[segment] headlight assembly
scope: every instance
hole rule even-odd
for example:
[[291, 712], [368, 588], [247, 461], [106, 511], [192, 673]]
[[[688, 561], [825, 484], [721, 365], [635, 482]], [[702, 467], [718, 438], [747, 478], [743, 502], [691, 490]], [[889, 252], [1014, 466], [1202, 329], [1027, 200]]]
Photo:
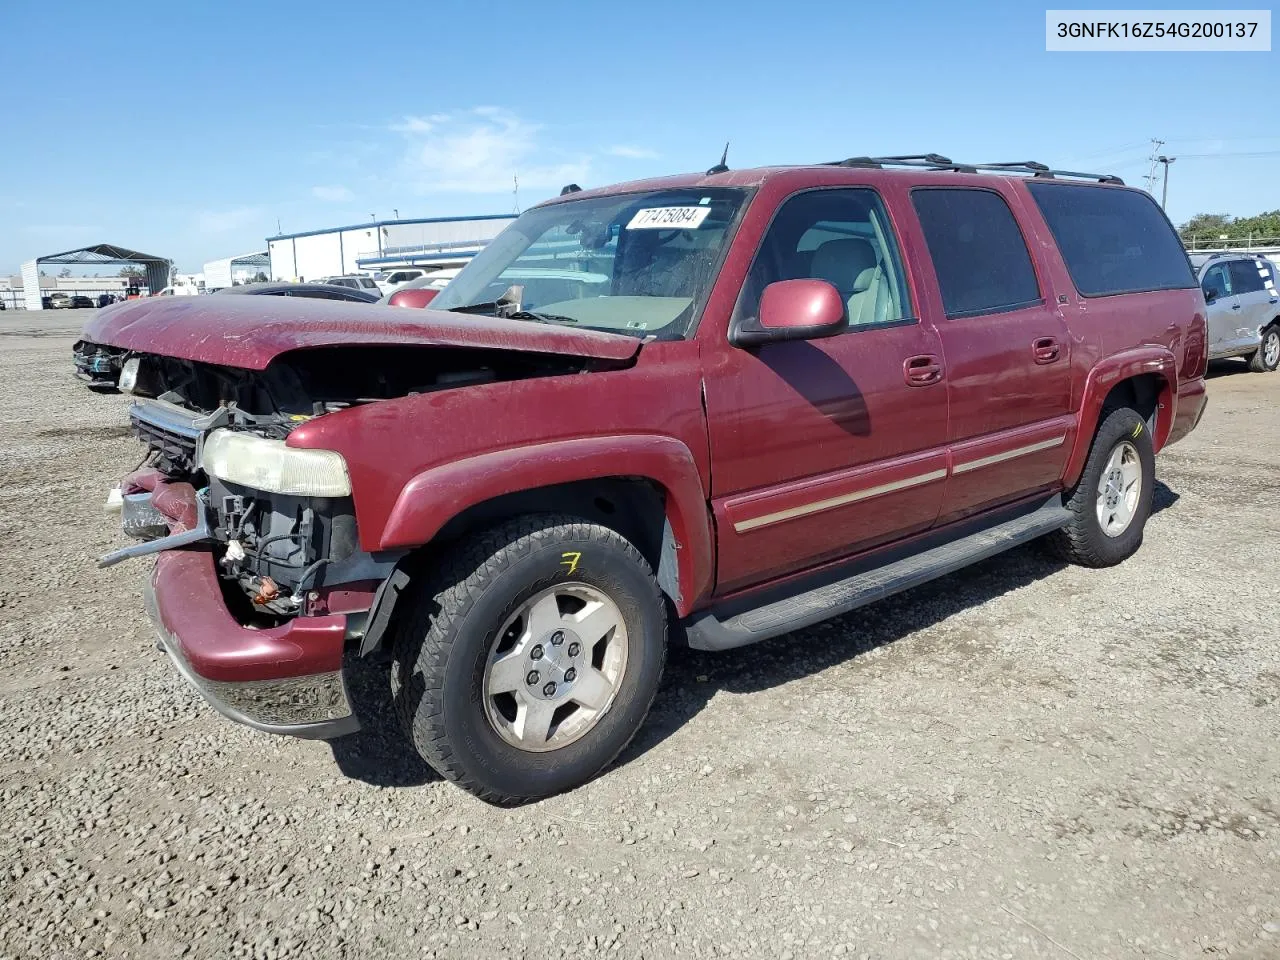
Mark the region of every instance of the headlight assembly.
[[205, 438], [200, 462], [206, 473], [225, 481], [264, 491], [297, 496], [330, 497], [347, 496], [352, 492], [345, 462], [341, 455], [333, 451], [288, 448], [284, 441], [264, 438], [245, 433], [219, 429], [213, 431]]

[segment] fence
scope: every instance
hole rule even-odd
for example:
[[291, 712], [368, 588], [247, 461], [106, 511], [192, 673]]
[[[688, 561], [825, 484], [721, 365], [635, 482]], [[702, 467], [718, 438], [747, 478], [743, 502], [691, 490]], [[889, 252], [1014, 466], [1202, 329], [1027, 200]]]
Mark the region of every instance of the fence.
[[1198, 238], [1194, 237], [1183, 242], [1189, 252], [1206, 251], [1227, 251], [1260, 252], [1280, 250], [1280, 237], [1251, 237], [1224, 240], [1210, 237]]

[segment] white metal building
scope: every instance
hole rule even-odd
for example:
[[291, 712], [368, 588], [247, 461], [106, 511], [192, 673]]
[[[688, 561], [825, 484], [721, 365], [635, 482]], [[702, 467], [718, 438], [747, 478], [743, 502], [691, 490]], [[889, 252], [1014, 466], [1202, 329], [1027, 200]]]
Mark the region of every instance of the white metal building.
[[327, 276], [377, 271], [399, 266], [457, 266], [463, 264], [515, 218], [514, 214], [377, 221], [267, 238], [271, 279], [278, 281], [309, 281]]
[[204, 263], [203, 288], [209, 292], [251, 282], [259, 273], [268, 274], [270, 262], [267, 250], [226, 258]]

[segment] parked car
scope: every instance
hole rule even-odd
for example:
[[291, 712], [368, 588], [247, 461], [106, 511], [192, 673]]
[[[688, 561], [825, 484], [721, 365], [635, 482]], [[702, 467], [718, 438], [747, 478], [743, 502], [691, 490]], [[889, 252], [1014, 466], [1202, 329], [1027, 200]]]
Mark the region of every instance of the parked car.
[[1269, 372], [1280, 366], [1280, 273], [1275, 264], [1261, 255], [1241, 253], [1219, 253], [1215, 254], [1191, 254], [1191, 260], [1197, 271], [1206, 303], [1210, 359], [1242, 356], [1248, 359], [1250, 371]]
[[366, 291], [375, 295], [375, 299], [383, 294], [377, 284], [371, 277], [360, 275], [347, 275], [322, 278], [317, 282], [321, 284], [343, 286], [358, 290]]
[[75, 375], [95, 392], [114, 392], [117, 388], [121, 370], [129, 351], [116, 347], [98, 344], [86, 339], [80, 339], [73, 346], [73, 361]]
[[384, 296], [388, 296], [396, 290], [411, 282], [420, 279], [429, 271], [424, 268], [400, 268], [386, 273], [376, 275], [372, 278], [377, 286]]
[[260, 282], [229, 287], [217, 291], [215, 295], [252, 295], [292, 297], [337, 300], [362, 303], [376, 303], [380, 299], [376, 290], [359, 289], [345, 285], [318, 283], [299, 283]]
[[[86, 334], [72, 346], [75, 375], [84, 381], [95, 392], [108, 392], [117, 389], [123, 367], [132, 352], [112, 346], [95, 342]], [[342, 301], [367, 304], [379, 302], [376, 293], [335, 285], [262, 282], [236, 286], [219, 290], [215, 295], [276, 296]]]
[[93, 299], [85, 295], [73, 295], [68, 298], [67, 308], [82, 309], [93, 309], [96, 305]]
[[[532, 297], [542, 302], [598, 296], [592, 289], [609, 284], [610, 276], [597, 272], [530, 267], [506, 272], [503, 276], [501, 286], [497, 285], [488, 293], [495, 298], [514, 283], [520, 285], [523, 296]], [[405, 285], [384, 300], [389, 306], [426, 307], [459, 271], [448, 271], [448, 276], [428, 275]]]
[[442, 287], [436, 286], [434, 281], [426, 277], [421, 277], [404, 284], [384, 296], [379, 302], [391, 306], [414, 308], [425, 308], [441, 291]]
[[45, 309], [67, 309], [71, 307], [70, 296], [64, 292], [52, 292], [47, 296], [42, 297], [42, 304]]
[[[99, 561], [155, 556], [146, 602], [174, 664], [223, 714], [262, 730], [333, 738], [358, 728], [344, 678], [353, 660], [385, 650], [391, 691], [410, 744], [443, 775], [491, 802], [516, 802], [576, 787], [605, 768], [639, 729], [659, 686], [669, 642], [723, 651], [803, 628], [1044, 535], [1069, 560], [1097, 568], [1122, 562], [1139, 548], [1151, 507], [1156, 453], [1193, 430], [1205, 409], [1205, 303], [1175, 231], [1151, 197], [1112, 178], [1056, 173], [1039, 165], [960, 167], [934, 155], [680, 176], [563, 195], [524, 212], [436, 297], [425, 320], [400, 312], [376, 323], [353, 305], [237, 302], [158, 305], [144, 323], [107, 310], [86, 332], [93, 341], [133, 351], [121, 382], [135, 395], [129, 417], [152, 462], [121, 481], [123, 528], [142, 540]], [[530, 283], [551, 249], [559, 269], [607, 276], [562, 300], [565, 285]]]

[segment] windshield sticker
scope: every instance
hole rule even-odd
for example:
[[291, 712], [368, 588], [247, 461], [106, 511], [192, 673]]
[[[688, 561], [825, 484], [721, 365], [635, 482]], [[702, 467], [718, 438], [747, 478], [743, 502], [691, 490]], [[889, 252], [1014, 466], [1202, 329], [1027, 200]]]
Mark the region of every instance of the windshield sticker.
[[641, 209], [637, 212], [627, 225], [627, 229], [697, 229], [710, 213], [710, 208], [703, 206], [678, 206]]

